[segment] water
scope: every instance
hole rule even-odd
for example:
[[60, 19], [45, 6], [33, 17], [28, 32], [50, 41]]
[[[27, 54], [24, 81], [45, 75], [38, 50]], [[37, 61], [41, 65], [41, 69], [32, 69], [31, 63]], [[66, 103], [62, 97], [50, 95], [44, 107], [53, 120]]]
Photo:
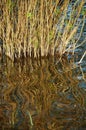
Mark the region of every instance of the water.
[[69, 62], [66, 58], [62, 61], [57, 64], [56, 63], [57, 59], [55, 59], [55, 61], [52, 57], [51, 59], [44, 59], [40, 61], [32, 60], [28, 59], [28, 61], [25, 61], [13, 64], [10, 60], [6, 59], [0, 62], [0, 130], [68, 130], [66, 129], [73, 130], [82, 130], [86, 129], [86, 79], [86, 66], [83, 65], [84, 61], [82, 65], [74, 65], [73, 64], [72, 58]]
[[[76, 49], [75, 52], [75, 56], [73, 60], [73, 58], [69, 53], [68, 57], [68, 61], [65, 57], [62, 61], [58, 62], [58, 59], [44, 59], [40, 61], [32, 60], [28, 59], [28, 61], [18, 62], [14, 64], [8, 59], [3, 59], [5, 60], [0, 59], [0, 130], [86, 130], [86, 55], [84, 58], [81, 64], [79, 65], [76, 63], [79, 61], [83, 54], [86, 49], [86, 45], [84, 43], [83, 45]], [[86, 21], [85, 23], [84, 29], [82, 35], [82, 36], [79, 42], [82, 42], [86, 35]], [[80, 31], [79, 29], [76, 38], [76, 40], [79, 35]], [[69, 6], [70, 11], [71, 10], [71, 6]]]

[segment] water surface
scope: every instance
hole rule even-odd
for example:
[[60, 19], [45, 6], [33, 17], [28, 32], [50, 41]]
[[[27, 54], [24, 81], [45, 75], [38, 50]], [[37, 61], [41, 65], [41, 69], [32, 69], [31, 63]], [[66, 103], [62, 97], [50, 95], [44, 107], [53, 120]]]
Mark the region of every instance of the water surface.
[[79, 65], [75, 64], [73, 64], [73, 58], [72, 60], [68, 60], [65, 58], [57, 64], [56, 59], [44, 59], [40, 61], [38, 60], [31, 60], [20, 62], [13, 64], [10, 60], [6, 59], [2, 62], [1, 60], [0, 67], [0, 130], [33, 130], [84, 130], [86, 127], [86, 66], [85, 62], [83, 59], [83, 64]]

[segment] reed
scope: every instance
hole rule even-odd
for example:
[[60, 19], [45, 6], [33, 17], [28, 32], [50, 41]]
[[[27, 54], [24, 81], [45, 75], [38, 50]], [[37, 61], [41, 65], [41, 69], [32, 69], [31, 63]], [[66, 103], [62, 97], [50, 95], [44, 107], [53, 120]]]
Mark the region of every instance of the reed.
[[[58, 52], [61, 57], [66, 51], [70, 49], [69, 45], [72, 38], [72, 46], [74, 50], [77, 44], [75, 42], [74, 36], [77, 32], [78, 26], [79, 28], [80, 23], [81, 22], [77, 23], [77, 19], [79, 18], [84, 4], [84, 0], [80, 1], [81, 0], [77, 0], [73, 7], [69, 17], [68, 19], [68, 9], [70, 2], [69, 0], [64, 0], [64, 1], [60, 6], [60, 2], [59, 0], [53, 1], [55, 0], [48, 1], [50, 0], [24, 0], [26, 1], [20, 0], [14, 0], [16, 1], [8, 0], [1, 0], [0, 3], [1, 12], [0, 19], [0, 37], [3, 41], [3, 50], [4, 54], [14, 61], [15, 57], [17, 59], [24, 57], [26, 58], [27, 56], [32, 57], [44, 57], [49, 55], [49, 54], [53, 56]], [[82, 18], [85, 19], [85, 13]]]

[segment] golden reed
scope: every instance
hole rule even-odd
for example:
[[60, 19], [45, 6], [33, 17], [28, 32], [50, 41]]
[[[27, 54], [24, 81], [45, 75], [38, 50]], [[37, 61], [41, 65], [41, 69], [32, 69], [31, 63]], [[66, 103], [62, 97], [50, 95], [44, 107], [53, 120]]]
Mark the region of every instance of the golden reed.
[[[68, 7], [70, 3], [70, 1], [68, 0], [64, 0], [64, 2], [60, 4], [60, 0], [55, 0], [57, 1], [51, 0], [25, 0], [14, 0], [16, 1], [10, 0], [0, 0], [0, 37], [3, 41], [3, 50], [4, 54], [14, 61], [15, 58], [18, 59], [22, 57], [22, 56], [26, 58], [27, 56], [32, 57], [45, 57], [49, 55], [49, 54], [53, 56], [54, 56], [57, 50], [61, 57], [65, 52], [67, 47], [77, 30], [80, 23], [76, 26], [75, 25], [82, 9], [84, 2], [84, 0], [82, 0], [79, 4], [78, 0], [75, 3], [72, 9], [72, 11], [69, 19], [66, 20]], [[60, 29], [58, 32], [57, 27], [57, 25]], [[77, 14], [76, 16], [75, 18], [75, 14]], [[73, 45], [75, 45], [74, 42]]]

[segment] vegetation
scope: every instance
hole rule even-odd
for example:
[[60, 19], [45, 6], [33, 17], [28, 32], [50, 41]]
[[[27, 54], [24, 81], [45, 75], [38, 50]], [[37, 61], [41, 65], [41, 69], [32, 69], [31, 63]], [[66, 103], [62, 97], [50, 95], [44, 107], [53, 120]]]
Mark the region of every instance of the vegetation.
[[[33, 0], [14, 0], [16, 1], [10, 0], [1, 0], [0, 3], [0, 37], [3, 41], [3, 53], [14, 61], [15, 58], [18, 59], [22, 57], [22, 56], [26, 58], [27, 56], [32, 57], [44, 57], [50, 55], [54, 56], [57, 52], [60, 56], [60, 57], [67, 51], [71, 49], [75, 49], [78, 45], [77, 44], [81, 36], [82, 31], [84, 26], [84, 22], [86, 14], [86, 12], [83, 8], [84, 2], [86, 1], [82, 0], [77, 0], [72, 7], [72, 9], [69, 14], [68, 9], [70, 4], [70, 0], [64, 0], [64, 2], [60, 4], [60, 0]], [[76, 41], [75, 36], [81, 22], [82, 24], [81, 32], [78, 39]], [[78, 21], [79, 17], [82, 12], [82, 19], [79, 23]], [[85, 42], [83, 40], [82, 44]], [[71, 47], [69, 46], [71, 43]]]
[[[83, 129], [86, 123], [86, 119], [83, 117], [86, 117], [86, 78], [85, 59], [83, 63], [84, 64], [80, 64], [85, 56], [86, 52], [81, 53], [82, 49], [81, 46], [86, 42], [86, 38], [82, 37], [83, 32], [85, 24], [86, 16], [86, 11], [84, 7], [85, 0], [77, 0], [72, 4], [72, 0], [0, 0], [0, 52], [9, 58], [5, 58], [0, 57], [0, 120], [0, 129], [15, 129], [19, 128], [20, 129], [24, 128], [25, 130], [30, 129], [44, 130], [67, 129]], [[78, 57], [75, 53], [75, 49], [80, 47], [80, 53]], [[71, 58], [71, 54], [75, 54], [73, 58]], [[14, 62], [17, 58], [20, 62]], [[67, 57], [65, 57], [65, 54], [69, 54]], [[2, 40], [3, 41], [2, 48], [1, 45]], [[48, 57], [49, 58], [40, 58], [43, 57]], [[62, 60], [58, 60], [59, 57]], [[77, 64], [72, 64], [75, 62]], [[81, 59], [78, 58], [81, 57]], [[20, 60], [19, 59], [24, 59]]]

